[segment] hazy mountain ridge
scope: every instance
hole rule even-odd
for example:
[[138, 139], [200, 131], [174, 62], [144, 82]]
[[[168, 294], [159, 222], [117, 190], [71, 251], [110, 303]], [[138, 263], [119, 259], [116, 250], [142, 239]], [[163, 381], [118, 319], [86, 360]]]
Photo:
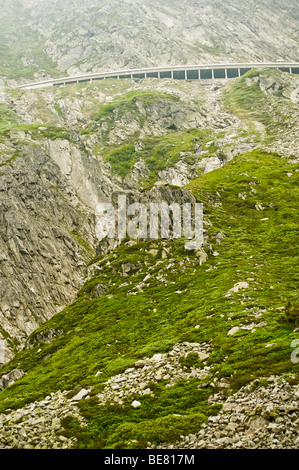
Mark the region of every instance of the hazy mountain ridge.
[[[25, 0], [7, 0], [0, 6], [3, 10], [1, 35], [6, 46], [3, 50], [2, 74], [11, 77], [28, 77], [61, 74], [73, 74], [82, 72], [151, 66], [244, 61], [298, 60], [297, 33], [298, 13], [295, 4], [289, 0], [283, 3], [273, 0], [269, 2], [214, 1], [180, 2], [166, 0], [162, 3], [154, 0], [148, 2], [127, 0], [123, 2], [114, 0], [109, 3], [93, 0], [82, 3], [78, 0], [68, 0], [64, 2], [44, 0], [40, 2]], [[16, 71], [14, 60], [20, 65]]]

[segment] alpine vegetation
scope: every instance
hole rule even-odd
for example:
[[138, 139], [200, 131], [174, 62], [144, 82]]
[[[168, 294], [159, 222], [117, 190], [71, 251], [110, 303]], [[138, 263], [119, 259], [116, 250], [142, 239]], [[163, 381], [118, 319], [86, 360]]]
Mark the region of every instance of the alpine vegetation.
[[[196, 449], [294, 449], [299, 447], [299, 301], [298, 292], [299, 166], [299, 88], [295, 4], [289, 0], [261, 2], [222, 1], [119, 1], [5, 0], [1, 2], [0, 95], [0, 449], [104, 449], [106, 465], [141, 465], [135, 449], [151, 454], [151, 464], [195, 464]], [[205, 66], [203, 76], [181, 73], [174, 67]], [[161, 70], [144, 75], [125, 71], [140, 68]], [[90, 73], [111, 75], [90, 80]], [[71, 84], [65, 78], [78, 76]], [[167, 453], [169, 460], [159, 458]]]

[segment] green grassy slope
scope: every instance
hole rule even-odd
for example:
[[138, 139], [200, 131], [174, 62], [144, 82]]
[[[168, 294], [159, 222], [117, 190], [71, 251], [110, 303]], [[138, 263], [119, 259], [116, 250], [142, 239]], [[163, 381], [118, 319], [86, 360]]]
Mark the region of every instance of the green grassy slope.
[[[240, 119], [247, 125], [250, 133], [256, 133], [254, 122], [256, 120], [265, 127], [265, 134], [264, 143], [272, 143], [277, 137], [282, 129], [289, 129], [292, 125], [292, 116], [297, 108], [297, 104], [288, 100], [286, 106], [284, 106], [286, 102], [284, 95], [290, 87], [284, 80], [289, 76], [274, 69], [268, 69], [260, 70], [254, 69], [248, 72], [229, 87], [224, 95], [224, 103], [226, 108]], [[256, 139], [261, 140], [256, 135]]]
[[[255, 379], [275, 374], [284, 374], [298, 382], [299, 366], [291, 362], [291, 341], [299, 336], [294, 330], [298, 323], [298, 174], [294, 163], [289, 163], [281, 156], [258, 151], [240, 156], [220, 169], [194, 180], [189, 186], [199, 201], [203, 203], [209, 238], [208, 261], [201, 266], [196, 253], [186, 251], [182, 240], [165, 243], [169, 254], [162, 256], [163, 248], [159, 242], [146, 242], [131, 246], [123, 246], [106, 258], [94, 262], [103, 268], [81, 289], [75, 302], [31, 335], [32, 349], [20, 352], [0, 373], [17, 367], [27, 372], [25, 376], [0, 394], [0, 410], [19, 407], [30, 401], [41, 399], [54, 390], [73, 390], [79, 386], [92, 388], [89, 398], [78, 403], [89, 425], [81, 429], [75, 420], [65, 419], [66, 435], [77, 435], [79, 447], [144, 447], [148, 441], [155, 443], [175, 441], [182, 433], [195, 432], [209, 415], [216, 413], [219, 408], [208, 404], [207, 397], [218, 389], [210, 385], [214, 378], [228, 378], [230, 386], [227, 393]], [[136, 360], [170, 350], [177, 342], [210, 343], [214, 350], [207, 361], [213, 376], [203, 388], [198, 388], [200, 381], [196, 379], [183, 380], [169, 388], [165, 379], [151, 385], [153, 395], [136, 397], [143, 405], [134, 410], [131, 405], [134, 395], [125, 399], [123, 405], [99, 405], [96, 394], [103, 390], [106, 379], [133, 366]], [[127, 279], [120, 276], [122, 264], [129, 262], [141, 269]], [[47, 345], [37, 340], [37, 333], [54, 330], [58, 337]], [[104, 296], [94, 299], [93, 288], [98, 283], [105, 284], [109, 289]], [[247, 287], [236, 292], [229, 291], [239, 282], [247, 282]], [[216, 243], [216, 234], [221, 231], [225, 236], [221, 244]], [[141, 290], [137, 288], [149, 272], [150, 277]], [[241, 327], [233, 336], [226, 335], [235, 326]], [[167, 267], [174, 259], [174, 268]], [[245, 329], [253, 323], [254, 329]], [[157, 253], [150, 251], [155, 245]]]
[[[18, 353], [12, 361], [0, 370], [0, 376], [15, 368], [24, 370], [26, 375], [0, 393], [0, 412], [42, 399], [52, 392], [69, 389], [71, 398], [80, 387], [91, 388], [90, 397], [79, 402], [79, 406], [88, 426], [81, 428], [75, 419], [68, 417], [64, 422], [66, 436], [76, 435], [79, 448], [131, 448], [176, 441], [181, 434], [196, 432], [207, 418], [219, 411], [220, 405], [210, 406], [208, 396], [217, 392], [219, 379], [225, 379], [230, 386], [223, 392], [228, 394], [248, 383], [274, 374], [283, 375], [298, 384], [299, 366], [291, 362], [292, 340], [298, 339], [299, 311], [298, 288], [298, 252], [299, 172], [295, 160], [260, 149], [237, 156], [224, 166], [192, 181], [187, 187], [204, 206], [207, 261], [201, 264], [198, 253], [184, 250], [184, 240], [168, 241], [144, 241], [133, 245], [126, 243], [106, 257], [97, 257], [88, 263], [95, 273], [81, 289], [75, 302], [43, 325], [29, 337], [29, 348]], [[123, 404], [108, 403], [101, 405], [96, 395], [102, 392], [108, 379], [133, 367], [136, 361], [172, 350], [173, 346], [183, 342], [209, 344], [213, 351], [204, 364], [194, 355], [190, 355], [181, 363], [186, 369], [210, 367], [211, 377], [183, 379], [169, 387], [169, 379], [161, 378], [147, 384], [153, 393], [141, 396], [132, 394], [123, 399]], [[193, 152], [197, 141], [206, 150], [206, 142], [216, 139], [220, 129], [192, 129], [180, 132], [172, 129], [167, 136], [142, 138], [142, 150], [135, 150], [135, 137], [130, 136], [124, 145], [106, 147], [107, 141], [98, 142], [106, 148], [105, 159], [111, 163], [112, 171], [124, 176], [139, 157], [144, 158], [152, 172], [150, 183], [155, 181], [157, 171], [175, 163], [181, 151]], [[279, 127], [288, 132], [293, 105], [280, 96], [265, 96], [254, 81], [249, 87], [245, 80], [255, 78], [256, 72], [251, 72], [228, 88], [222, 104], [246, 123], [249, 137], [257, 137], [253, 121], [257, 120], [265, 125], [265, 139], [260, 145], [271, 143]], [[138, 115], [137, 99], [147, 109], [158, 101], [177, 102], [177, 98], [148, 91], [127, 92], [123, 88], [109, 106], [91, 104], [95, 123], [105, 122], [112, 126], [115, 118], [130, 114], [142, 124], [143, 114]], [[28, 132], [36, 141], [42, 138], [72, 138], [68, 128], [45, 124], [21, 124], [18, 116], [2, 105], [0, 109], [0, 142], [6, 142], [13, 130]], [[81, 85], [56, 91], [66, 95], [80, 89]], [[130, 277], [123, 277], [123, 264], [132, 267]], [[16, 155], [12, 153], [0, 165], [11, 164]], [[95, 291], [100, 284], [106, 293], [99, 298]], [[92, 126], [83, 128], [82, 137], [94, 131]], [[130, 405], [135, 398], [142, 403], [136, 410]], [[48, 333], [55, 338], [49, 343], [41, 341]], [[239, 327], [233, 335], [227, 335], [233, 327]], [[97, 87], [107, 87], [101, 81]], [[218, 244], [220, 231], [224, 235]]]

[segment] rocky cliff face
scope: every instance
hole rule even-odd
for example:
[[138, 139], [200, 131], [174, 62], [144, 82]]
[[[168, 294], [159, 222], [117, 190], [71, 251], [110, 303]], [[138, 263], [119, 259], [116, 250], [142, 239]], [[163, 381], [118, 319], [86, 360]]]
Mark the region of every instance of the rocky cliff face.
[[89, 0], [82, 3], [78, 0], [55, 1], [45, 0], [4, 0], [1, 5], [1, 38], [4, 45], [2, 62], [0, 72], [8, 77], [15, 78], [30, 78], [56, 74], [76, 74], [76, 73], [150, 66], [243, 61], [298, 60], [296, 38], [298, 14], [295, 4], [290, 0], [282, 2], [277, 0], [259, 2], [225, 1], [215, 0], [208, 2], [202, 0], [194, 2], [173, 0], [127, 1], [114, 0], [108, 3], [97, 0]]
[[[147, 105], [141, 100], [139, 104], [141, 112], [138, 118], [132, 112], [123, 116], [119, 124], [111, 127], [109, 121], [99, 126], [93, 119], [98, 110], [120, 92], [114, 84], [103, 89], [97, 86], [79, 91], [73, 90], [63, 97], [63, 90], [46, 90], [41, 93], [30, 92], [7, 94], [7, 104], [10, 108], [2, 107], [0, 192], [1, 196], [1, 339], [5, 347], [5, 361], [9, 360], [18, 349], [22, 348], [29, 334], [45, 321], [73, 300], [76, 293], [82, 284], [86, 271], [86, 263], [98, 249], [106, 251], [107, 245], [98, 248], [96, 209], [99, 202], [110, 202], [119, 191], [124, 191], [130, 197], [140, 198], [138, 185], [135, 179], [138, 163], [125, 179], [116, 174], [111, 174], [110, 164], [105, 161], [105, 150], [100, 155], [94, 152], [99, 143], [104, 144], [105, 129], [109, 126], [108, 145], [113, 148], [139, 131], [145, 135], [164, 135], [172, 121], [181, 129], [187, 128], [201, 114], [193, 107], [190, 111], [188, 102], [180, 106], [170, 98], [161, 102], [158, 94], [153, 102]], [[157, 190], [141, 197], [152, 200], [173, 202], [172, 192]], [[79, 133], [83, 127], [95, 126], [85, 138]], [[146, 166], [138, 172], [142, 181], [148, 175], [149, 170]], [[134, 83], [125, 85], [125, 89], [140, 89], [140, 85]], [[148, 111], [148, 117], [142, 126], [139, 118]], [[161, 122], [157, 124], [157, 117], [161, 110]], [[188, 120], [184, 121], [184, 116], [189, 116]]]
[[10, 350], [5, 352], [6, 359], [10, 359], [12, 351], [21, 346], [30, 332], [72, 300], [75, 292], [81, 284], [88, 252], [80, 243], [79, 234], [93, 246], [93, 235], [92, 226], [87, 215], [81, 212], [79, 206], [74, 204], [75, 195], [64, 186], [63, 175], [59, 174], [59, 168], [49, 153], [29, 142], [27, 146], [18, 148], [19, 156], [13, 165], [6, 165], [2, 167], [0, 182], [1, 202], [1, 294], [0, 310], [1, 314], [1, 328]]

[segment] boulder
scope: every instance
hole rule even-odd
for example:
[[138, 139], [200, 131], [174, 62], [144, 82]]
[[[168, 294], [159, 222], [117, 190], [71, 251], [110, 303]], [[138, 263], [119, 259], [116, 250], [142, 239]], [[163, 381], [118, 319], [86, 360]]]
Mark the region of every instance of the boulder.
[[8, 387], [18, 380], [20, 378], [24, 376], [25, 374], [23, 370], [18, 369], [14, 369], [7, 374], [2, 376], [0, 379], [0, 390], [4, 389]]

